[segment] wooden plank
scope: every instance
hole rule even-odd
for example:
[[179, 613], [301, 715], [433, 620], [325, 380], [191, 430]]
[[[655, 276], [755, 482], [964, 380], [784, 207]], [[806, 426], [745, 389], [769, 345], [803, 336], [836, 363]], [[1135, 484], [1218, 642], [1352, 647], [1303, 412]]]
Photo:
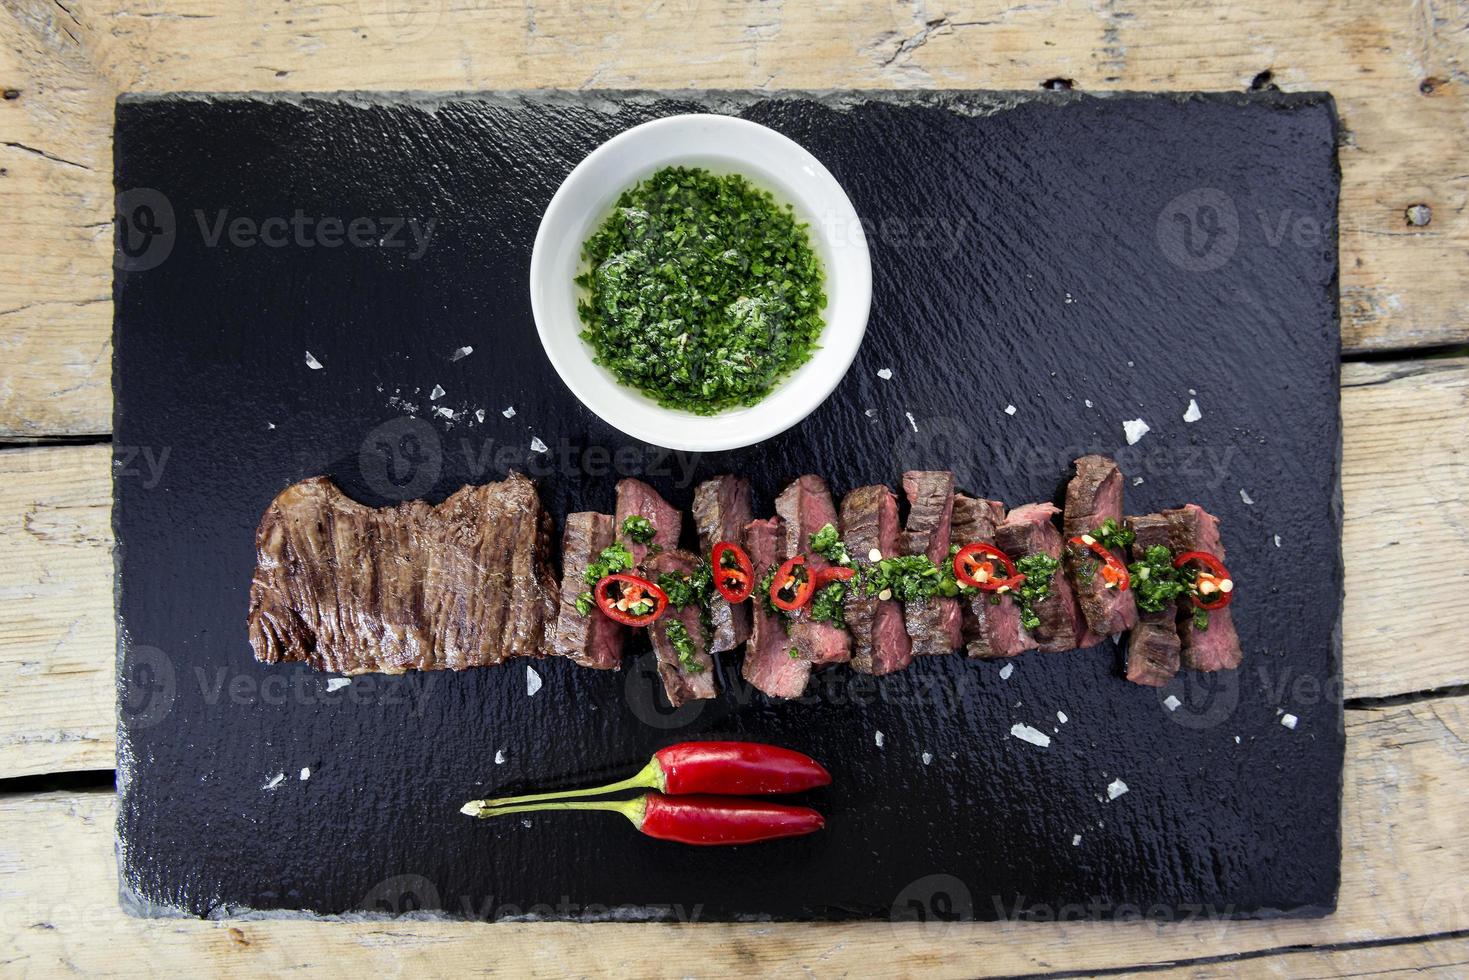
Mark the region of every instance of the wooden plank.
[[[1469, 605], [1462, 600], [1462, 570], [1469, 565], [1469, 459], [1461, 442], [1469, 420], [1469, 358], [1346, 365], [1343, 390], [1346, 589], [1344, 658], [1347, 697], [1377, 697], [1469, 683], [1469, 663], [1453, 639], [1469, 633]], [[0, 699], [0, 777], [112, 766], [113, 640], [111, 587], [109, 446], [11, 450], [0, 454], [0, 547], [12, 560], [0, 565], [0, 674], [9, 680], [6, 699]], [[148, 478], [142, 461], [134, 477]]]
[[[1282, 88], [1332, 90], [1345, 124], [1341, 251], [1344, 343], [1351, 351], [1461, 342], [1469, 338], [1469, 182], [1461, 163], [1469, 154], [1469, 30], [1429, 5], [1312, 0], [1287, 6], [1256, 0], [1223, 6], [1151, 0], [1126, 5], [967, 3], [937, 7], [882, 0], [835, 4], [749, 4], [708, 0], [381, 0], [304, 6], [281, 0], [105, 0], [83, 5], [19, 0], [0, 11], [9, 44], [0, 53], [0, 83], [20, 93], [0, 108], [0, 211], [11, 259], [0, 272], [0, 363], [0, 439], [109, 431], [109, 151], [113, 95], [122, 90], [469, 89], [533, 87], [797, 88], [974, 87], [1033, 90], [1046, 78], [1070, 77], [1081, 90], [1239, 90], [1267, 69]], [[1289, 215], [1243, 215], [1247, 234], [1289, 227]], [[1404, 213], [1414, 203], [1432, 208], [1430, 224], [1412, 228]]]
[[[384, 971], [433, 975], [489, 970], [509, 976], [633, 974], [638, 976], [912, 974], [939, 977], [1120, 969], [1295, 947], [1361, 944], [1469, 929], [1469, 905], [1461, 884], [1469, 874], [1469, 843], [1458, 804], [1469, 797], [1469, 699], [1457, 698], [1348, 714], [1342, 891], [1338, 913], [1326, 919], [1241, 922], [1202, 919], [1173, 923], [987, 923], [705, 924], [694, 935], [676, 925], [473, 924], [406, 921], [370, 922], [139, 920], [118, 911], [112, 832], [114, 798], [109, 792], [0, 797], [0, 870], [6, 883], [0, 938], [5, 967], [27, 973], [173, 973], [230, 975], [308, 969], [374, 976]], [[1343, 972], [1364, 972], [1383, 959], [1376, 952], [1341, 950], [1332, 959]]]
[[1379, 946], [1294, 950], [1260, 957], [1232, 958], [1212, 963], [1188, 964], [1147, 974], [1154, 980], [1231, 980], [1243, 974], [1253, 977], [1312, 978], [1317, 979], [1371, 976], [1379, 980], [1413, 977], [1419, 980], [1459, 980], [1469, 968], [1469, 938], [1460, 937]]

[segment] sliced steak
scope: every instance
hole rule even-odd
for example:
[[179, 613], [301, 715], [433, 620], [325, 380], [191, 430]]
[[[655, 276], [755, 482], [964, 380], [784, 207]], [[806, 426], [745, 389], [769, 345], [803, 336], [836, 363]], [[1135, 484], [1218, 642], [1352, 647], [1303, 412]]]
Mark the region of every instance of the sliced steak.
[[[1063, 521], [1064, 535], [1067, 541], [1096, 529], [1108, 518], [1122, 525], [1123, 475], [1114, 460], [1102, 455], [1088, 455], [1075, 460], [1076, 473], [1068, 483]], [[1103, 577], [1095, 572], [1100, 560], [1089, 551], [1066, 548], [1066, 566], [1085, 620], [1090, 630], [1098, 635], [1111, 635], [1131, 629], [1137, 622], [1138, 615], [1132, 591], [1106, 587]], [[1111, 550], [1117, 558], [1125, 561], [1126, 556], [1116, 549]]]
[[[793, 699], [803, 695], [812, 667], [811, 662], [804, 657], [790, 657], [792, 646], [783, 617], [771, 611], [758, 591], [752, 601], [752, 631], [745, 650], [742, 675], [748, 683], [772, 698]], [[744, 545], [751, 558], [757, 582], [784, 561], [784, 529], [779, 518], [751, 521], [744, 530]]]
[[[901, 604], [894, 600], [883, 600], [851, 590], [845, 599], [844, 615], [853, 640], [852, 668], [860, 672], [878, 676], [906, 668], [913, 659], [911, 641], [906, 632]], [[841, 525], [848, 550], [859, 562], [869, 560], [871, 552], [877, 550], [884, 558], [898, 553], [898, 508], [894, 492], [886, 486], [876, 485], [853, 490], [841, 503]]]
[[557, 610], [558, 589], [548, 562], [551, 522], [529, 480], [514, 472], [503, 482], [462, 488], [436, 507], [420, 500], [376, 510], [349, 499], [326, 477], [311, 478], [284, 489], [266, 509], [256, 535], [256, 567], [250, 593], [247, 634], [257, 659], [266, 663], [303, 661], [317, 669], [346, 674], [465, 668], [497, 664], [515, 656], [544, 655]]
[[[899, 549], [903, 555], [924, 555], [939, 565], [948, 560], [953, 502], [953, 473], [946, 471], [911, 471], [903, 473], [902, 484], [909, 506], [909, 515], [904, 529], [899, 538]], [[905, 603], [905, 627], [912, 641], [914, 655], [947, 655], [963, 645], [961, 608], [957, 599], [936, 596], [927, 600]]]
[[[698, 604], [694, 603], [681, 609], [670, 607], [666, 615], [649, 628], [649, 635], [658, 664], [658, 671], [670, 704], [675, 707], [693, 699], [711, 699], [717, 696], [713, 660], [710, 655]], [[644, 568], [652, 579], [663, 573], [690, 574], [699, 566], [699, 556], [676, 549], [661, 552], [647, 559]], [[687, 632], [693, 646], [695, 667], [683, 664], [669, 632], [670, 623], [680, 623]]]
[[[1176, 603], [1171, 602], [1160, 612], [1138, 611], [1138, 621], [1129, 635], [1126, 650], [1125, 672], [1128, 680], [1145, 686], [1163, 687], [1179, 670], [1181, 645], [1178, 629]], [[1126, 517], [1124, 526], [1134, 532], [1136, 538], [1130, 548], [1132, 560], [1140, 561], [1149, 547], [1160, 546], [1171, 548], [1170, 521], [1161, 514]]]
[[[776, 500], [776, 510], [785, 525], [784, 557], [789, 558], [799, 554], [806, 554], [808, 568], [814, 573], [829, 567], [831, 562], [813, 552], [809, 545], [810, 537], [829, 524], [839, 528], [839, 520], [831, 493], [822, 477], [807, 474], [800, 477], [785, 489]], [[851, 637], [846, 630], [827, 622], [813, 622], [808, 619], [795, 619], [788, 624], [788, 631], [792, 641], [802, 656], [816, 666], [848, 662], [851, 658]]]
[[[1180, 601], [1178, 613], [1178, 628], [1182, 645], [1181, 658], [1184, 666], [1201, 671], [1214, 671], [1238, 667], [1243, 657], [1230, 608], [1210, 611], [1208, 629], [1200, 630], [1194, 626], [1192, 602]], [[1217, 519], [1194, 503], [1162, 513], [1169, 521], [1171, 546], [1175, 555], [1188, 551], [1204, 551], [1224, 562], [1225, 552], [1220, 539]]]
[[[723, 540], [740, 545], [745, 526], [752, 520], [750, 481], [742, 477], [723, 475], [699, 484], [694, 494], [693, 515], [703, 554], [710, 555], [715, 544]], [[712, 596], [710, 612], [712, 621], [711, 653], [717, 653], [736, 649], [748, 639], [751, 627], [749, 602], [732, 605], [716, 593]]]
[[620, 669], [626, 630], [594, 606], [587, 615], [582, 615], [577, 608], [578, 597], [592, 590], [584, 578], [586, 570], [615, 539], [614, 518], [610, 515], [588, 512], [580, 512], [567, 515], [563, 541], [560, 607], [553, 643], [555, 652], [581, 665], [597, 669]]
[[[1013, 596], [982, 592], [976, 595], [961, 598], [962, 630], [968, 656], [983, 659], [1004, 658], [1037, 648], [1038, 642], [1022, 627], [1020, 610]], [[954, 497], [951, 535], [954, 542], [962, 546], [977, 543], [995, 545], [997, 528], [1005, 520], [1005, 509], [1002, 502], [972, 498], [956, 493]]]
[[[636, 565], [642, 566], [651, 545], [657, 545], [659, 550], [671, 550], [678, 547], [682, 531], [682, 514], [665, 501], [652, 487], [640, 480], [628, 478], [619, 481], [616, 487], [616, 531], [618, 538], [632, 553]], [[650, 542], [642, 543], [632, 541], [622, 531], [625, 519], [634, 515], [645, 517], [654, 527], [654, 536]]]
[[[1038, 649], [1045, 652], [1061, 652], [1093, 645], [1101, 639], [1088, 631], [1064, 568], [1059, 566], [1052, 577], [1050, 595], [1035, 604], [1034, 610], [1041, 623], [1031, 632], [1039, 644]], [[1031, 554], [1043, 553], [1059, 559], [1062, 551], [1062, 538], [1052, 520], [1059, 511], [1050, 501], [1024, 505], [1009, 512], [1005, 520], [996, 530], [997, 545], [1014, 561]]]

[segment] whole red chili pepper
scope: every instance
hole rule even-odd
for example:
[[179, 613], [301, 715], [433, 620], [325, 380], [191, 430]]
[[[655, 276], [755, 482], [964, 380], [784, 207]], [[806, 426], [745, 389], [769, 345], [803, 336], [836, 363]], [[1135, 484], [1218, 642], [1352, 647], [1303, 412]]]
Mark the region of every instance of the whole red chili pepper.
[[732, 797], [706, 796], [675, 797], [651, 792], [628, 800], [552, 802], [485, 810], [475, 808], [476, 804], [467, 804], [461, 812], [481, 818], [519, 813], [558, 810], [619, 812], [628, 818], [640, 832], [655, 838], [699, 846], [747, 844], [808, 834], [824, 828], [824, 817], [814, 809]]
[[1074, 549], [1087, 549], [1103, 562], [1100, 571], [1106, 588], [1115, 588], [1121, 591], [1130, 589], [1130, 575], [1125, 564], [1108, 548], [1095, 539], [1088, 540], [1091, 535], [1072, 537], [1068, 542]]
[[[1234, 594], [1234, 584], [1230, 573], [1221, 561], [1211, 554], [1201, 551], [1188, 551], [1179, 555], [1174, 562], [1174, 567], [1180, 569], [1191, 562], [1201, 565], [1203, 569], [1196, 574], [1195, 587], [1190, 596], [1192, 603], [1197, 607], [1207, 610], [1221, 609], [1231, 604]], [[1205, 581], [1213, 586], [1209, 594], [1216, 596], [1216, 600], [1206, 603], [1200, 599], [1201, 591], [1200, 587]]]
[[[753, 564], [747, 553], [738, 545], [724, 540], [714, 544], [711, 554], [714, 585], [721, 596], [731, 603], [742, 602], [750, 596], [755, 586]], [[732, 566], [727, 563], [727, 559], [733, 562]]]
[[[658, 586], [644, 578], [627, 574], [614, 574], [605, 577], [597, 583], [594, 593], [595, 602], [605, 615], [617, 622], [630, 627], [641, 627], [650, 625], [660, 617], [668, 606], [668, 597]], [[643, 603], [651, 603], [651, 610], [640, 614], [634, 611]], [[619, 593], [614, 596], [612, 590], [615, 585]]]
[[598, 787], [477, 801], [465, 806], [483, 810], [547, 800], [595, 796], [636, 788], [652, 789], [674, 795], [697, 794], [719, 794], [723, 795], [793, 793], [831, 784], [831, 775], [819, 762], [801, 753], [777, 746], [760, 743], [731, 741], [697, 741], [676, 744], [659, 750], [642, 770], [630, 778]]
[[804, 555], [796, 555], [783, 563], [778, 569], [771, 582], [769, 594], [772, 604], [778, 609], [788, 612], [794, 612], [806, 604], [811, 598], [815, 589], [815, 579], [805, 564], [806, 560]]
[[983, 543], [973, 543], [964, 546], [954, 555], [953, 568], [956, 580], [961, 584], [985, 591], [998, 591], [1003, 588], [1016, 589], [1024, 580], [1007, 554], [997, 547]]

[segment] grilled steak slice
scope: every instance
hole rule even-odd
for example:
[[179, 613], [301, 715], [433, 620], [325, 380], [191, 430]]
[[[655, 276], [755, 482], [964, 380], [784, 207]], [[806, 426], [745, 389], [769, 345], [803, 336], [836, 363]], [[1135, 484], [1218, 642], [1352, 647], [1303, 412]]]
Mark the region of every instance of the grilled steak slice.
[[[909, 506], [907, 523], [899, 539], [899, 548], [903, 555], [924, 555], [939, 565], [948, 559], [953, 501], [953, 473], [946, 471], [910, 471], [903, 474], [902, 483]], [[957, 599], [936, 596], [927, 600], [905, 603], [905, 626], [913, 644], [913, 655], [947, 655], [963, 645], [961, 610]]]
[[614, 517], [587, 511], [567, 515], [563, 540], [560, 606], [553, 641], [554, 652], [583, 666], [599, 669], [619, 669], [626, 630], [595, 607], [584, 616], [577, 609], [578, 597], [592, 590], [584, 578], [586, 570], [615, 539]]
[[[1126, 678], [1134, 683], [1154, 687], [1163, 687], [1177, 673], [1180, 663], [1180, 641], [1178, 629], [1176, 604], [1171, 602], [1160, 612], [1138, 611], [1138, 621], [1129, 636], [1126, 649]], [[1135, 539], [1130, 549], [1133, 560], [1141, 560], [1149, 547], [1157, 546], [1171, 547], [1170, 521], [1161, 514], [1127, 517], [1124, 525], [1135, 533]]]
[[[970, 658], [990, 659], [1010, 657], [1037, 648], [1037, 642], [1022, 626], [1019, 608], [1013, 596], [982, 592], [976, 595], [961, 598], [963, 638]], [[954, 497], [951, 535], [954, 542], [962, 546], [975, 543], [995, 545], [997, 528], [1005, 520], [1005, 509], [1002, 502], [972, 498], [956, 493]]]
[[[723, 475], [699, 484], [694, 495], [693, 512], [703, 554], [710, 555], [716, 543], [723, 541], [740, 544], [745, 526], [752, 520], [750, 481], [741, 477]], [[710, 612], [712, 624], [711, 652], [717, 653], [736, 649], [748, 639], [751, 627], [749, 605], [743, 602], [733, 606], [716, 593], [711, 598]]]
[[[1075, 460], [1076, 474], [1068, 483], [1063, 521], [1066, 540], [1089, 533], [1109, 518], [1120, 524], [1122, 520], [1123, 476], [1115, 461], [1103, 455], [1087, 455]], [[1137, 622], [1137, 612], [1132, 591], [1106, 587], [1103, 577], [1095, 572], [1100, 561], [1089, 551], [1066, 548], [1066, 566], [1088, 628], [1095, 634], [1108, 635], [1131, 629]], [[1126, 557], [1115, 548], [1111, 550], [1120, 560]]]
[[[717, 696], [713, 661], [708, 651], [708, 645], [697, 602], [680, 609], [670, 607], [666, 614], [649, 628], [649, 634], [658, 664], [658, 671], [670, 704], [675, 707], [694, 699], [711, 699]], [[665, 573], [692, 574], [699, 565], [699, 556], [680, 550], [663, 551], [649, 558], [644, 567], [651, 578]], [[682, 662], [670, 632], [670, 623], [681, 623], [692, 644], [692, 664]]]
[[[642, 567], [651, 545], [657, 545], [659, 550], [670, 550], [678, 547], [682, 531], [682, 514], [662, 498], [652, 487], [640, 480], [629, 478], [618, 481], [616, 488], [616, 531], [618, 538], [632, 553], [635, 565]], [[633, 515], [642, 516], [652, 524], [655, 534], [650, 542], [640, 543], [632, 540], [623, 532], [624, 520]]]
[[[748, 683], [772, 698], [793, 699], [803, 695], [812, 667], [811, 662], [804, 657], [790, 657], [792, 646], [783, 617], [769, 609], [758, 589], [752, 600], [752, 633], [746, 646], [742, 674]], [[744, 530], [744, 545], [751, 558], [758, 583], [784, 560], [785, 531], [779, 518], [751, 521]]]
[[[1200, 630], [1194, 626], [1192, 602], [1184, 600], [1179, 603], [1178, 628], [1182, 645], [1181, 658], [1184, 666], [1201, 671], [1214, 671], [1239, 667], [1243, 656], [1229, 608], [1210, 611], [1208, 629]], [[1220, 538], [1217, 518], [1195, 504], [1188, 504], [1181, 508], [1163, 511], [1163, 515], [1169, 519], [1171, 545], [1175, 555], [1188, 551], [1201, 551], [1211, 554], [1223, 563], [1225, 554]]]
[[497, 664], [515, 656], [544, 655], [547, 636], [556, 618], [558, 589], [547, 560], [551, 523], [530, 480], [514, 472], [503, 482], [462, 488], [436, 507], [419, 500], [377, 510], [348, 499], [330, 479], [316, 476], [282, 490], [265, 511], [256, 536], [256, 567], [250, 594], [247, 632], [257, 660], [267, 663], [303, 661], [317, 669], [346, 674], [465, 668]]
[[[851, 590], [844, 601], [844, 615], [853, 640], [852, 668], [860, 672], [879, 676], [903, 669], [912, 662], [911, 641], [906, 632], [901, 604], [894, 600], [883, 600]], [[867, 560], [874, 548], [884, 557], [896, 555], [899, 530], [897, 501], [893, 491], [886, 486], [876, 485], [853, 490], [841, 503], [841, 525], [848, 550], [858, 561]]]
[[[799, 554], [806, 554], [808, 567], [813, 574], [830, 566], [830, 562], [813, 552], [809, 545], [810, 537], [827, 525], [839, 526], [835, 505], [828, 486], [820, 476], [803, 475], [786, 488], [776, 500], [776, 511], [785, 524], [784, 558], [789, 558]], [[813, 622], [806, 618], [791, 621], [788, 627], [790, 637], [802, 656], [817, 666], [848, 662], [851, 658], [851, 638], [846, 630], [827, 622]]]
[[[1061, 652], [1092, 645], [1100, 641], [1100, 637], [1088, 632], [1070, 583], [1062, 568], [1058, 567], [1052, 578], [1050, 594], [1033, 606], [1040, 623], [1032, 632], [1042, 652]], [[1052, 520], [1058, 509], [1048, 501], [1024, 505], [1009, 512], [1005, 520], [997, 529], [997, 543], [1014, 561], [1031, 554], [1043, 553], [1059, 559], [1062, 551], [1062, 539]]]

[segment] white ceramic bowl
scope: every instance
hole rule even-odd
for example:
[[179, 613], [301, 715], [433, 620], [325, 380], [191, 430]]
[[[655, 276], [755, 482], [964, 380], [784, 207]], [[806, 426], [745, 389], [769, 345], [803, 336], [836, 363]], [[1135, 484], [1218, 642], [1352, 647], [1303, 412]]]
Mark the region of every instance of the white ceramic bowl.
[[[720, 451], [751, 445], [774, 436], [802, 420], [829, 395], [849, 368], [864, 335], [871, 302], [871, 269], [866, 241], [857, 213], [836, 179], [814, 156], [792, 140], [761, 125], [731, 116], [699, 114], [668, 117], [646, 123], [613, 137], [586, 157], [565, 179], [544, 213], [534, 244], [530, 272], [532, 310], [543, 347], [562, 380], [588, 409], [621, 431], [656, 446], [685, 451]], [[583, 328], [576, 309], [580, 291], [573, 279], [583, 270], [580, 248], [606, 218], [622, 191], [669, 165], [698, 166], [719, 174], [737, 173], [793, 206], [798, 219], [806, 223], [825, 272], [828, 302], [820, 345], [809, 361], [779, 382], [759, 404], [708, 416], [662, 407], [594, 362], [592, 349], [578, 336]]]

